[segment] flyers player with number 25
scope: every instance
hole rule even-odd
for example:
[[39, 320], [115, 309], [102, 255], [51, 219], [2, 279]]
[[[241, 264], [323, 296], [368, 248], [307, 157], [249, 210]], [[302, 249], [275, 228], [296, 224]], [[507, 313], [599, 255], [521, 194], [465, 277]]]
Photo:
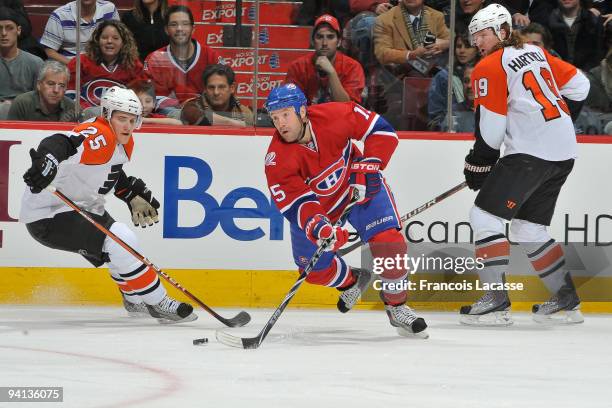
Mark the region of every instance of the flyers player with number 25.
[[[558, 195], [573, 167], [577, 152], [577, 142], [572, 120], [576, 118], [589, 90], [589, 82], [583, 73], [570, 64], [552, 56], [542, 48], [524, 43], [519, 34], [512, 31], [512, 18], [502, 5], [492, 4], [477, 12], [468, 26], [472, 41], [484, 57], [474, 68], [471, 78], [474, 94], [476, 142], [465, 159], [464, 174], [469, 188], [479, 191], [470, 213], [470, 220], [474, 235], [477, 257], [483, 258], [485, 267], [480, 271], [480, 280], [492, 289], [473, 304], [461, 308], [461, 321], [466, 324], [481, 325], [508, 325], [512, 323], [505, 274], [509, 265], [510, 241], [518, 242], [526, 253], [534, 269], [552, 295], [549, 300], [532, 308], [534, 321], [550, 323], [579, 323], [584, 321], [579, 309], [580, 301], [570, 274], [566, 269], [563, 250], [548, 233], [547, 228], [551, 223]], [[505, 236], [505, 221], [510, 221], [509, 237]], [[505, 145], [504, 156], [500, 158], [501, 144]]]
[[110, 87], [101, 98], [102, 116], [82, 123], [66, 134], [57, 133], [42, 140], [37, 149], [30, 149], [32, 164], [23, 177], [27, 186], [22, 199], [20, 218], [34, 239], [47, 247], [80, 254], [96, 267], [107, 264], [110, 272], [121, 293], [124, 306], [131, 316], [148, 316], [156, 318], [163, 323], [192, 321], [196, 319], [192, 306], [170, 298], [154, 269], [146, 266], [83, 217], [46, 189], [51, 183], [97, 222], [105, 227], [136, 250], [140, 251], [137, 236], [128, 226], [113, 219], [104, 207], [106, 195], [110, 192], [127, 204], [135, 226], [151, 226], [158, 221], [159, 203], [141, 179], [126, 175], [122, 167], [131, 159], [134, 149], [133, 130], [138, 129], [142, 120], [142, 106], [134, 91], [117, 87]]
[[[407, 249], [400, 228], [400, 221], [392, 194], [381, 172], [389, 162], [398, 142], [396, 132], [383, 118], [353, 102], [330, 102], [307, 107], [306, 95], [294, 84], [287, 84], [271, 90], [265, 106], [276, 128], [265, 159], [265, 172], [271, 194], [278, 208], [290, 222], [291, 238], [294, 260], [301, 272], [324, 239], [331, 239], [330, 244], [306, 278], [308, 283], [336, 288], [340, 291], [337, 308], [342, 312], [347, 312], [355, 305], [373, 277], [369, 270], [349, 267], [335, 252], [347, 242], [348, 232], [346, 227], [334, 225], [350, 201], [351, 186], [361, 192], [359, 200], [347, 217], [363, 241], [369, 243], [374, 257], [394, 258], [405, 254]], [[399, 267], [386, 269], [381, 275], [382, 285], [381, 295], [390, 322], [401, 335], [426, 337], [426, 322], [405, 305], [407, 295], [401, 284], [407, 279], [407, 270]], [[364, 148], [363, 154], [352, 140], [363, 140]]]

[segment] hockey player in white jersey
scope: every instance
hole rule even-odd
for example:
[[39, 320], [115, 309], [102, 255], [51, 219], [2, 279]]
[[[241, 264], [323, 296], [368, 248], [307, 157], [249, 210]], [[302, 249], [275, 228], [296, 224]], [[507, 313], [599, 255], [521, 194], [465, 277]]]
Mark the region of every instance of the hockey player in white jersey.
[[[572, 120], [578, 114], [589, 89], [589, 83], [585, 76], [572, 65], [552, 56], [542, 48], [524, 43], [518, 33], [512, 31], [512, 17], [502, 5], [492, 4], [477, 12], [468, 26], [473, 42], [484, 58], [476, 65], [471, 77], [474, 94], [476, 142], [465, 159], [464, 175], [469, 188], [480, 191], [470, 212], [470, 222], [475, 235], [476, 256], [484, 259], [484, 267], [479, 274], [481, 282], [498, 285], [504, 283], [509, 262], [510, 246], [505, 234], [505, 222], [510, 220], [509, 239], [522, 245], [536, 272], [553, 296], [546, 303], [533, 305], [533, 318], [539, 322], [581, 323], [583, 319], [579, 309], [580, 301], [570, 275], [566, 269], [563, 250], [547, 232], [553, 215], [558, 195], [573, 166], [577, 151], [577, 142]], [[495, 290], [488, 292], [472, 305], [461, 307], [461, 323], [479, 325], [507, 325], [512, 323], [509, 298], [506, 290]], [[504, 156], [500, 159], [500, 148], [504, 144]]]
[[155, 317], [162, 322], [185, 322], [197, 319], [192, 306], [169, 297], [155, 270], [142, 263], [54, 195], [45, 189], [52, 181], [56, 188], [77, 204], [95, 220], [139, 252], [138, 238], [129, 227], [122, 223], [116, 222], [104, 208], [105, 196], [111, 191], [128, 205], [135, 226], [147, 227], [158, 221], [158, 202], [141, 179], [127, 176], [121, 167], [131, 159], [134, 146], [132, 131], [140, 127], [142, 119], [142, 106], [134, 91], [112, 86], [104, 94], [101, 101], [103, 115], [80, 124], [67, 134], [54, 134], [42, 140], [37, 149], [30, 149], [32, 165], [23, 176], [27, 186], [22, 199], [20, 218], [33, 238], [47, 247], [81, 254], [96, 267], [107, 264], [113, 279], [120, 289], [125, 307], [130, 315]]

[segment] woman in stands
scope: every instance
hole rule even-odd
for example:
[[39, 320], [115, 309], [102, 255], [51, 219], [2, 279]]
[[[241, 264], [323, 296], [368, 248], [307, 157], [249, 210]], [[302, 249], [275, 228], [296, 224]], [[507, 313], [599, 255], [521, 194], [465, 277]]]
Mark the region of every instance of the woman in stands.
[[[129, 29], [123, 23], [113, 20], [106, 20], [98, 25], [87, 44], [86, 53], [80, 55], [80, 84], [80, 103], [83, 108], [99, 106], [100, 99], [105, 90], [113, 86], [125, 87], [131, 81], [135, 79], [147, 79], [142, 62], [139, 60], [135, 40]], [[76, 57], [68, 65], [71, 74], [69, 88], [70, 92], [75, 92], [76, 64]]]
[[169, 41], [165, 29], [164, 21], [168, 7], [167, 0], [134, 0], [134, 7], [122, 15], [121, 20], [133, 34], [138, 48], [140, 58], [143, 62], [147, 55], [152, 52], [167, 45]]
[[[464, 89], [462, 81], [464, 71], [466, 67], [475, 65], [478, 58], [478, 52], [476, 48], [472, 46], [468, 38], [467, 32], [461, 32], [456, 35], [454, 44], [455, 56], [455, 60], [452, 79], [453, 105], [453, 110], [462, 108], [458, 106], [464, 104], [465, 100]], [[448, 75], [447, 69], [442, 69], [433, 77], [428, 96], [428, 113], [429, 119], [428, 128], [431, 130], [440, 130], [447, 115], [447, 97]]]

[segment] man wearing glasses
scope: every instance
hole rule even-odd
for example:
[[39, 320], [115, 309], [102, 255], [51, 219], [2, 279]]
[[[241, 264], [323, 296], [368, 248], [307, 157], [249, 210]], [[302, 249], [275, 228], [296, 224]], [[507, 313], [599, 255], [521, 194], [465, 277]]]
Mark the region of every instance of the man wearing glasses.
[[203, 71], [209, 65], [220, 62], [219, 55], [211, 48], [201, 44], [192, 37], [194, 29], [194, 18], [189, 8], [182, 5], [176, 5], [169, 8], [165, 20], [165, 30], [169, 37], [169, 45], [153, 52], [145, 59], [145, 68], [153, 80], [158, 101], [158, 107], [162, 108], [172, 105], [172, 100], [176, 105], [176, 99], [181, 104], [187, 100], [199, 96], [204, 90], [202, 80]]

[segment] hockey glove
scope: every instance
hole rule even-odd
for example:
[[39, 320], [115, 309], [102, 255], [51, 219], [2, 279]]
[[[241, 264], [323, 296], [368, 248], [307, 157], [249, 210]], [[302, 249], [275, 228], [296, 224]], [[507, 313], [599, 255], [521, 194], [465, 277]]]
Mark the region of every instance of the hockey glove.
[[26, 172], [23, 177], [25, 182], [30, 188], [31, 192], [36, 194], [39, 193], [49, 185], [56, 176], [59, 164], [57, 159], [50, 153], [42, 154], [38, 152], [34, 149], [30, 149], [29, 153], [32, 161], [32, 165]]
[[382, 177], [380, 172], [381, 160], [373, 157], [366, 158], [362, 157], [356, 157], [351, 164], [349, 175], [349, 184], [354, 188], [358, 190], [360, 198], [358, 203], [365, 203], [371, 199], [380, 191], [382, 183]]
[[317, 214], [309, 219], [306, 224], [305, 231], [307, 238], [318, 246], [326, 239], [331, 238], [331, 240], [326, 250], [329, 251], [338, 251], [348, 240], [349, 234], [347, 229], [332, 225], [327, 217], [320, 214]]
[[132, 220], [135, 226], [140, 226], [144, 228], [159, 222], [158, 214], [157, 210], [160, 206], [159, 202], [152, 196], [152, 192], [147, 188], [143, 180], [130, 176], [125, 180], [127, 184], [116, 189], [115, 196], [127, 203], [132, 215]]
[[474, 154], [473, 148], [466, 157], [464, 167], [464, 174], [466, 182], [469, 188], [475, 191], [479, 190], [481, 188], [492, 169], [496, 161], [480, 159]]

